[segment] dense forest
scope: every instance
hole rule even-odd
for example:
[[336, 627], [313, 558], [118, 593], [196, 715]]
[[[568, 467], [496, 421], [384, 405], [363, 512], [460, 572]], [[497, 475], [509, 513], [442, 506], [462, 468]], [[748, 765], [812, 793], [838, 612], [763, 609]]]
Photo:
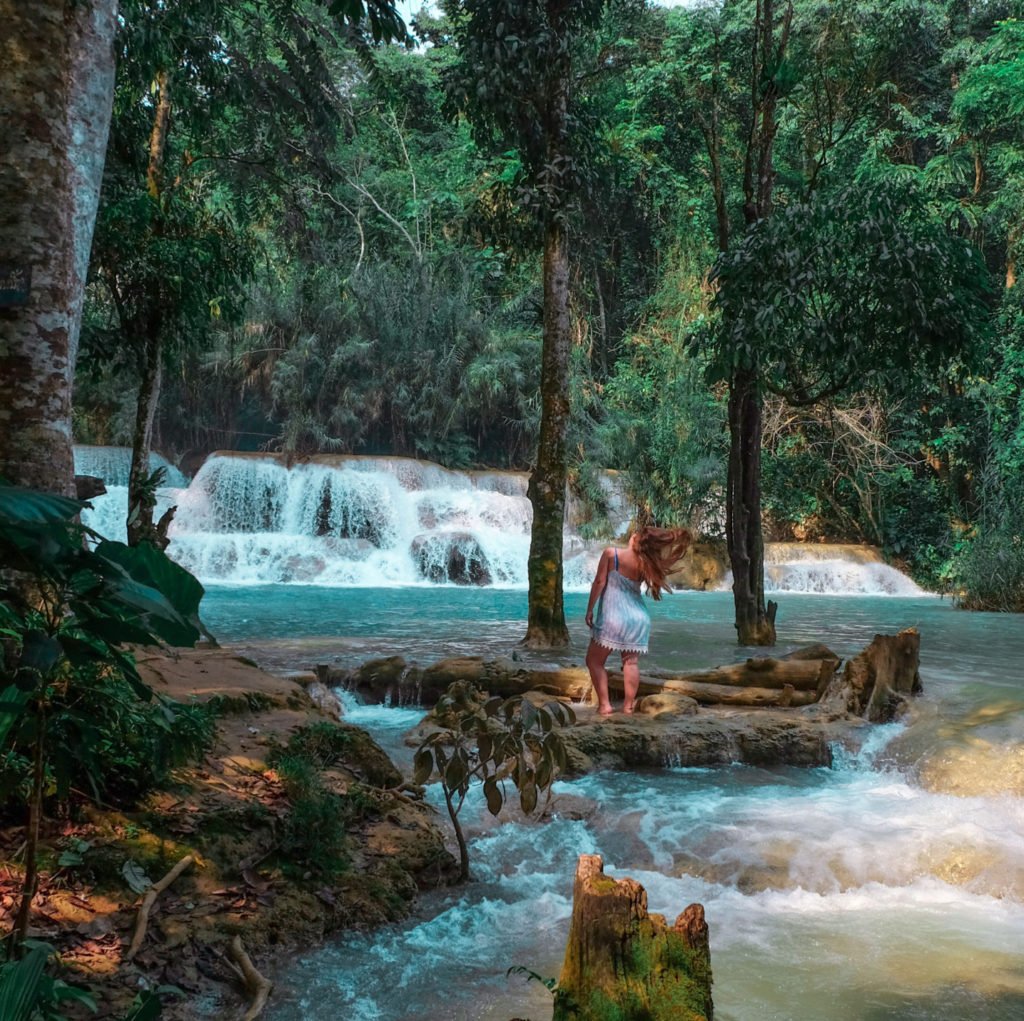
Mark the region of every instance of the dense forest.
[[[1018, 283], [1024, 224], [1024, 0], [710, 0], [669, 7], [641, 0], [439, 0], [405, 23], [387, 0], [0, 0], [0, 124], [15, 125], [0, 150], [0, 730], [0, 906], [11, 933], [0, 953], [0, 1016], [33, 1020], [96, 1007], [89, 994], [60, 980], [49, 939], [75, 942], [82, 973], [107, 975], [103, 1015], [152, 1018], [179, 993], [141, 974], [196, 990], [207, 980], [237, 982], [260, 1013], [270, 990], [242, 946], [309, 945], [335, 929], [400, 919], [419, 891], [471, 877], [459, 810], [477, 780], [495, 817], [514, 787], [529, 817], [569, 761], [557, 730], [575, 725], [574, 711], [534, 705], [519, 689], [491, 701], [443, 669], [434, 672], [441, 710], [415, 755], [412, 783], [359, 728], [339, 722], [338, 672], [323, 662], [305, 679], [273, 677], [217, 643], [200, 617], [203, 585], [164, 552], [170, 515], [155, 521], [164, 469], [151, 469], [155, 450], [191, 476], [213, 450], [275, 453], [288, 467], [320, 454], [405, 455], [454, 468], [523, 470], [532, 514], [526, 647], [567, 650], [562, 569], [567, 489], [586, 510], [583, 539], [609, 538], [607, 472], [620, 473], [638, 525], [685, 526], [729, 555], [739, 645], [775, 644], [775, 605], [765, 599], [764, 540], [864, 543], [962, 608], [1024, 612], [1024, 293]], [[71, 443], [131, 447], [126, 544], [83, 525]], [[154, 900], [195, 865], [187, 895], [170, 900], [158, 952], [146, 929]], [[461, 855], [449, 856], [422, 787], [439, 779]], [[98, 970], [134, 925], [125, 969]], [[398, 692], [414, 667], [396, 654], [383, 661]], [[916, 630], [896, 637], [916, 650], [906, 694], [918, 694]], [[111, 896], [85, 918], [67, 898]], [[175, 912], [195, 927], [174, 943]]]
[[[1013, 2], [798, 2], [775, 31], [773, 217], [779, 221], [763, 250], [735, 255], [749, 219], [744, 162], [761, 100], [752, 89], [753, 6], [744, 2], [670, 9], [629, 2], [611, 4], [574, 28], [568, 117], [573, 155], [562, 207], [570, 240], [569, 481], [584, 495], [603, 468], [625, 472], [639, 507], [652, 519], [694, 522], [708, 536], [721, 535], [728, 454], [728, 373], [715, 322], [727, 315], [749, 315], [741, 330], [763, 330], [763, 527], [769, 537], [875, 543], [929, 587], [966, 592], [967, 605], [1021, 606], [1021, 409], [1024, 334], [1019, 288], [1014, 287], [1024, 211], [1024, 30]], [[128, 7], [120, 36], [117, 92], [76, 377], [75, 438], [83, 443], [132, 444], [152, 415], [152, 443], [188, 470], [212, 449], [385, 453], [433, 459], [447, 466], [530, 467], [540, 424], [541, 218], [536, 214], [548, 187], [532, 171], [525, 141], [461, 99], [460, 5], [445, 5], [413, 19], [416, 46], [367, 46], [333, 27], [324, 10], [188, 2]], [[988, 281], [967, 268], [945, 285], [983, 292], [989, 322], [951, 338], [937, 320], [929, 231], [967, 240], [984, 260]], [[770, 267], [747, 296], [752, 306], [740, 313], [717, 301], [721, 251]], [[821, 274], [823, 308], [790, 316], [801, 271]], [[892, 249], [879, 236], [858, 252], [854, 233], [876, 216]], [[911, 322], [914, 301], [927, 301], [932, 322]]]

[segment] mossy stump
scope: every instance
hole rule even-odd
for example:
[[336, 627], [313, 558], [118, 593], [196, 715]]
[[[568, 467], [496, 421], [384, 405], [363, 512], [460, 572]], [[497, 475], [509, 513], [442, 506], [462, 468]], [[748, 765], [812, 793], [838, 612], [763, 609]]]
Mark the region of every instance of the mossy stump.
[[601, 856], [580, 855], [574, 885], [574, 904], [568, 943], [556, 997], [553, 1021], [712, 1021], [711, 973], [708, 931], [701, 904], [690, 904], [670, 928], [662, 915], [648, 914], [646, 890], [630, 878], [617, 881], [604, 875]]

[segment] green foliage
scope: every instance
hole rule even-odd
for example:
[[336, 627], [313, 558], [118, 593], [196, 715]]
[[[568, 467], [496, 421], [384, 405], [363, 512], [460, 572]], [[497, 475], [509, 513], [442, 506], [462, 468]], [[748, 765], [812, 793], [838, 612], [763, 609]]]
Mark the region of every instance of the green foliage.
[[[177, 725], [170, 706], [157, 704], [149, 712], [134, 703], [149, 703], [154, 694], [142, 681], [125, 643], [191, 645], [202, 635], [197, 612], [203, 589], [190, 574], [150, 546], [132, 548], [105, 540], [79, 524], [80, 502], [0, 483], [0, 663], [7, 683], [0, 692], [0, 748], [32, 761], [31, 788], [28, 792], [27, 893], [19, 912], [17, 937], [24, 938], [35, 873], [38, 830], [46, 784], [53, 781], [57, 795], [65, 798], [74, 779], [85, 769], [97, 795], [146, 782], [181, 754], [193, 752], [209, 738], [209, 724], [187, 709]], [[142, 754], [151, 758], [138, 777], [130, 777]]]
[[522, 696], [487, 698], [469, 682], [454, 682], [438, 701], [433, 715], [439, 727], [422, 742], [414, 756], [414, 783], [423, 784], [436, 775], [440, 782], [459, 845], [463, 879], [468, 878], [468, 852], [458, 817], [471, 786], [480, 782], [490, 814], [498, 816], [507, 798], [506, 783], [518, 792], [521, 810], [529, 816], [537, 809], [539, 796], [548, 792], [560, 772], [567, 767], [566, 753], [558, 728], [575, 724], [573, 709], [557, 701], [538, 707]]
[[714, 273], [719, 287], [713, 305], [719, 319], [710, 333], [703, 333], [715, 378], [725, 378], [735, 370], [760, 369], [763, 386], [797, 405], [810, 404], [898, 373], [933, 371], [951, 358], [981, 348], [990, 336], [990, 318], [986, 302], [992, 287], [985, 268], [970, 246], [930, 215], [917, 193], [890, 186], [884, 188], [856, 186], [815, 194], [808, 202], [790, 204], [754, 226], [737, 246], [720, 256]]
[[336, 765], [358, 763], [359, 768], [372, 773], [378, 765], [352, 729], [324, 721], [301, 728], [289, 738], [288, 745], [274, 750], [268, 762], [280, 774], [289, 802], [289, 810], [278, 826], [277, 837], [280, 854], [287, 867], [329, 877], [345, 871], [350, 863], [347, 833], [351, 827], [369, 814], [379, 813], [380, 804], [370, 788], [358, 782], [347, 783], [343, 794], [333, 789], [325, 780], [324, 771]]
[[1005, 515], [995, 520], [986, 520], [977, 526], [974, 534], [964, 543], [951, 563], [950, 576], [958, 605], [966, 609], [1008, 612], [1024, 612], [1024, 515], [1021, 511], [1021, 494], [1017, 493], [1015, 500], [1004, 507]]
[[[80, 986], [70, 984], [47, 973], [46, 966], [56, 960], [55, 952], [49, 944], [35, 940], [26, 940], [21, 944], [21, 957], [8, 957], [0, 962], [0, 1017], [7, 1021], [69, 1021], [63, 1011], [74, 1006], [96, 1013], [97, 1006], [92, 996]], [[180, 995], [181, 991], [174, 986], [162, 986], [139, 994], [121, 1021], [156, 1021], [162, 1014], [162, 1000], [167, 996]]]
[[282, 755], [276, 762], [276, 768], [283, 782], [290, 807], [278, 830], [278, 845], [283, 858], [292, 867], [307, 868], [329, 877], [345, 870], [349, 863], [345, 841], [347, 825], [351, 817], [346, 801], [325, 787], [320, 768], [303, 755]]
[[556, 3], [549, 0], [459, 0], [448, 5], [459, 59], [450, 69], [446, 83], [453, 111], [467, 112], [476, 138], [483, 148], [496, 151], [515, 150], [521, 164], [517, 205], [532, 208], [539, 217], [564, 214], [586, 174], [561, 121], [566, 113], [573, 51], [582, 33], [596, 28], [607, 0], [570, 0]]

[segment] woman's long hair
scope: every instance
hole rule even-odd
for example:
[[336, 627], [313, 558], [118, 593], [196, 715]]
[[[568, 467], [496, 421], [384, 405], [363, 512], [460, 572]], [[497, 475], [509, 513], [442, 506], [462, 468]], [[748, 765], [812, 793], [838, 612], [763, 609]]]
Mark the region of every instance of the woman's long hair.
[[691, 542], [691, 533], [685, 529], [669, 529], [650, 526], [643, 526], [635, 533], [637, 537], [636, 552], [638, 559], [641, 580], [647, 585], [649, 593], [654, 600], [660, 600], [662, 590], [672, 591], [671, 585], [666, 581], [666, 576], [686, 552]]

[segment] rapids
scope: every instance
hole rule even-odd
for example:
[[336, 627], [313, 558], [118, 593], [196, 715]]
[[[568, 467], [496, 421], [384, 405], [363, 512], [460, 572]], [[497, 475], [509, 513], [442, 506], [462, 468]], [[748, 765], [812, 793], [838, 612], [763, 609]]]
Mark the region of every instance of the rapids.
[[[961, 613], [937, 598], [781, 596], [781, 648], [821, 638], [847, 656], [867, 644], [874, 633], [914, 625], [921, 629], [924, 694], [906, 722], [872, 729], [861, 748], [839, 749], [834, 769], [673, 769], [641, 773], [604, 773], [557, 784], [553, 817], [545, 823], [491, 820], [478, 796], [464, 810], [476, 883], [424, 897], [415, 918], [370, 935], [348, 937], [279, 963], [269, 1021], [346, 1017], [364, 1021], [468, 1021], [551, 1016], [545, 987], [505, 974], [520, 964], [543, 976], [557, 976], [567, 934], [574, 864], [579, 853], [601, 853], [611, 874], [634, 876], [647, 887], [651, 909], [673, 917], [693, 900], [704, 904], [710, 928], [718, 1021], [880, 1021], [886, 1019], [1010, 1021], [1024, 1016], [1024, 776], [1019, 749], [1024, 742], [1024, 696], [1018, 664], [1024, 660], [1024, 628], [1015, 616]], [[255, 589], [219, 587], [209, 592], [204, 612], [221, 638], [235, 640], [263, 662], [297, 665], [297, 655], [350, 663], [384, 650], [427, 661], [448, 651], [509, 653], [522, 629], [526, 594], [507, 590], [323, 590], [267, 586]], [[665, 667], [707, 666], [749, 654], [734, 645], [727, 593], [682, 593], [653, 606], [652, 660]], [[401, 735], [420, 716], [416, 710], [358, 706], [346, 696], [346, 719], [368, 728], [399, 762], [409, 763]], [[577, 662], [582, 656], [584, 593], [566, 597]]]

